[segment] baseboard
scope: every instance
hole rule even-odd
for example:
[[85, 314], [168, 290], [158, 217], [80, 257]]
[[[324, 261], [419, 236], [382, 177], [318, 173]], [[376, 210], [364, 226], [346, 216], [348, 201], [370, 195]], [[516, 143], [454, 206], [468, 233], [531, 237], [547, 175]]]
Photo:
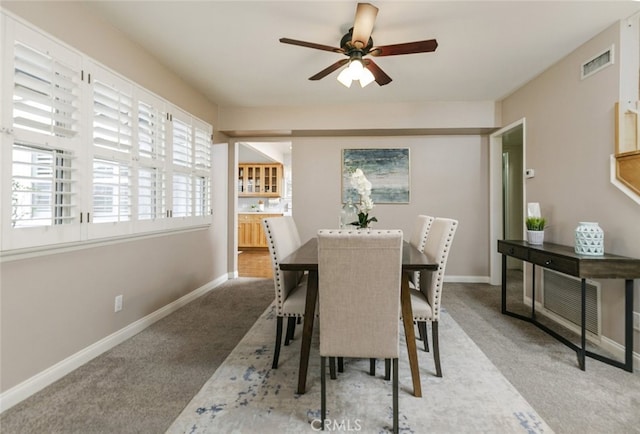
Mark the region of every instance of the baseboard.
[[[624, 346], [618, 343], [607, 337], [603, 336], [601, 338], [600, 348], [607, 351], [613, 355], [617, 360], [623, 361], [625, 356], [625, 350]], [[634, 350], [633, 355], [633, 362], [634, 370], [637, 370], [640, 365], [640, 353]]]
[[490, 276], [459, 276], [445, 275], [444, 282], [455, 283], [485, 283], [490, 284]]
[[12, 407], [86, 363], [103, 353], [130, 338], [156, 322], [220, 285], [230, 279], [226, 274], [216, 279], [211, 281], [167, 305], [83, 349], [15, 386], [0, 394], [0, 413]]
[[[625, 356], [625, 349], [623, 345], [603, 335], [596, 335], [587, 331], [586, 338], [589, 342], [601, 349], [610, 353], [617, 360], [623, 361]], [[580, 327], [546, 309], [541, 303], [536, 301], [536, 313], [542, 315], [577, 334], [580, 335]], [[633, 355], [633, 363], [634, 369], [640, 366], [640, 353], [634, 350]], [[531, 297], [526, 297], [525, 295], [523, 302], [526, 306], [531, 306]], [[579, 345], [577, 341], [575, 345]]]

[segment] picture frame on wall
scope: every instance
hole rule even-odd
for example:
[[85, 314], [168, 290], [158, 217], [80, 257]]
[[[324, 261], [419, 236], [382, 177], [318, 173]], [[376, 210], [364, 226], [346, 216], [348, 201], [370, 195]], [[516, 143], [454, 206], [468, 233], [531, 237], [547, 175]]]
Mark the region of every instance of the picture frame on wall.
[[354, 203], [359, 203], [359, 197], [356, 191], [350, 184], [350, 175], [359, 167], [372, 185], [371, 198], [375, 204], [396, 203], [410, 203], [410, 167], [409, 148], [367, 148], [365, 149], [342, 149], [342, 202], [346, 203], [350, 200]]

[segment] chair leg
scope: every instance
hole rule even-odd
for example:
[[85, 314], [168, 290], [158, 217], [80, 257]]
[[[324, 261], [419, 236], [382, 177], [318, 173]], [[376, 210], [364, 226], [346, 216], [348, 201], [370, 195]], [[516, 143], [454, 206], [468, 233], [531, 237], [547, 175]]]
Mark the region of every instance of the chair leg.
[[374, 358], [370, 358], [370, 374], [371, 376], [375, 376], [376, 364], [376, 359]]
[[326, 368], [325, 370], [326, 357], [322, 356], [321, 359], [321, 425], [321, 429], [324, 430], [326, 415]]
[[434, 359], [436, 370], [436, 377], [442, 377], [442, 373], [440, 361], [439, 347], [438, 334], [438, 321], [432, 321], [432, 335]]
[[427, 325], [426, 321], [421, 321], [417, 323], [418, 325], [419, 335], [424, 344], [425, 352], [429, 352], [428, 336], [427, 329]]
[[338, 372], [344, 372], [344, 358], [342, 357], [338, 357]]
[[333, 380], [337, 379], [336, 370], [336, 362], [335, 357], [329, 357], [329, 361], [330, 377]]
[[283, 321], [283, 317], [278, 316], [276, 324], [276, 339], [273, 360], [272, 365], [272, 369], [277, 369], [280, 349], [282, 338]]
[[391, 359], [385, 359], [385, 380], [388, 381], [391, 379]]
[[291, 340], [293, 340], [294, 335], [295, 331], [296, 321], [296, 317], [288, 317], [287, 328], [287, 330], [285, 340], [285, 346], [288, 346]]
[[398, 358], [393, 358], [393, 382], [392, 386], [393, 404], [393, 433], [397, 434], [399, 431], [399, 402], [398, 391], [399, 387], [398, 363]]

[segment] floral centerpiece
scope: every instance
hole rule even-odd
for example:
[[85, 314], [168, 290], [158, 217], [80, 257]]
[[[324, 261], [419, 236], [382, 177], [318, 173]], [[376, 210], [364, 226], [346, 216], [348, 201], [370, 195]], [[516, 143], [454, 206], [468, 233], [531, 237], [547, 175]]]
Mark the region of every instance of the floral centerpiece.
[[360, 197], [360, 202], [356, 205], [358, 210], [358, 220], [349, 224], [359, 227], [357, 228], [368, 228], [371, 222], [377, 222], [376, 217], [369, 217], [369, 213], [374, 207], [374, 203], [371, 198], [371, 182], [366, 177], [361, 169], [357, 168], [351, 175], [350, 180], [351, 186], [356, 190]]

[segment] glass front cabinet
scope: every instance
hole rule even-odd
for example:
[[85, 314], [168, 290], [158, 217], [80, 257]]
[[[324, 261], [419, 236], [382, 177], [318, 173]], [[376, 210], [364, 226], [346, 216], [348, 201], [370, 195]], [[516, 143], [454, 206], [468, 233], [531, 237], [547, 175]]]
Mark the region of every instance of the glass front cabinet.
[[238, 195], [241, 197], [281, 197], [282, 193], [283, 172], [283, 168], [282, 164], [276, 163], [272, 164], [252, 163], [243, 163], [238, 165]]

